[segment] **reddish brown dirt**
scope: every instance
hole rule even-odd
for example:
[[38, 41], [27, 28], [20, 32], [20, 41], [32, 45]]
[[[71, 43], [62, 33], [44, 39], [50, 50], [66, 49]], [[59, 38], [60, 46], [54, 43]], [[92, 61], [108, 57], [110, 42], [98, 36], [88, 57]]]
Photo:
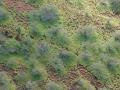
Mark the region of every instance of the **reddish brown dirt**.
[[0, 24], [0, 32], [4, 33], [4, 35], [8, 37], [12, 37], [17, 34], [15, 33], [17, 32], [13, 32], [16, 30], [16, 26], [12, 24], [7, 25], [9, 24], [5, 25]]
[[120, 16], [120, 15], [117, 15], [111, 12], [104, 12], [99, 14], [106, 16], [113, 18], [118, 18], [119, 20]]
[[96, 77], [91, 74], [84, 66], [80, 65], [78, 65], [78, 69], [83, 78], [86, 78], [89, 82], [90, 80], [91, 84], [93, 84], [97, 89], [100, 88], [104, 87], [104, 85], [100, 82], [98, 81]]
[[3, 71], [8, 73], [8, 76], [9, 74], [12, 78], [13, 77], [17, 75], [17, 70], [14, 70], [6, 68], [7, 67], [3, 64], [0, 64], [0, 72], [2, 72]]
[[[20, 86], [19, 86], [17, 81], [13, 79], [15, 78], [14, 77], [19, 73], [17, 72], [25, 72], [26, 68], [24, 66], [20, 66], [22, 67], [15, 70], [7, 68], [5, 64], [0, 64], [0, 72], [6, 72], [8, 76], [12, 77], [12, 79], [15, 83], [17, 87], [17, 90], [24, 90], [23, 88], [25, 88]], [[21, 89], [21, 88], [22, 88], [23, 89]]]
[[24, 26], [25, 29], [28, 29], [28, 26], [29, 22], [27, 17], [22, 14], [25, 13], [32, 11], [33, 9], [34, 11], [34, 7], [26, 3], [22, 0], [6, 0], [4, 1], [7, 8], [10, 12], [11, 12], [11, 11], [16, 13], [16, 15], [14, 17], [17, 22], [20, 22], [17, 24]]
[[14, 9], [18, 12], [23, 12], [21, 13], [25, 12], [28, 12], [34, 9], [31, 5], [25, 3], [24, 1], [20, 0], [5, 0], [5, 3], [9, 9]]
[[73, 81], [77, 78], [79, 77], [79, 72], [78, 74], [76, 70], [73, 70], [69, 71], [69, 72], [66, 76], [60, 77], [56, 74], [53, 68], [51, 68], [48, 73], [49, 73], [49, 79], [56, 82], [61, 82], [65, 84], [68, 88], [69, 90], [71, 86]]
[[17, 72], [21, 72], [22, 71], [23, 73], [26, 68], [23, 66], [21, 66], [21, 67], [14, 70], [14, 69], [7, 68], [5, 64], [0, 64], [0, 72], [3, 71], [8, 72], [6, 73], [12, 77], [14, 77], [19, 73]]
[[56, 74], [54, 69], [52, 68], [48, 71], [50, 80], [57, 82], [61, 82], [65, 84], [68, 88], [70, 90], [76, 90], [74, 89], [74, 85], [73, 81], [77, 79], [77, 78], [81, 76], [82, 77], [88, 80], [89, 81], [91, 81], [89, 82], [97, 88], [95, 89], [98, 89], [104, 87], [104, 85], [96, 79], [96, 77], [91, 74], [84, 66], [80, 65], [78, 65], [78, 66], [69, 71], [68, 74], [62, 77], [60, 77]]
[[29, 21], [28, 18], [22, 15], [19, 15], [19, 14], [15, 16], [16, 21], [20, 23], [18, 24], [24, 26], [25, 29], [28, 30]]

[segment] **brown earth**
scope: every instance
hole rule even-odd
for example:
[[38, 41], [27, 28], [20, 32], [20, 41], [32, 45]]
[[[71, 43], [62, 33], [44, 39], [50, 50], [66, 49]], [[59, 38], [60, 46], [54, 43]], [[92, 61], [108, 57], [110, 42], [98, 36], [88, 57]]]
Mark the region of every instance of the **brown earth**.
[[13, 16], [17, 23], [18, 21], [18, 24], [24, 26], [25, 29], [28, 29], [28, 26], [29, 22], [28, 17], [23, 14], [26, 13], [27, 13], [35, 9], [34, 8], [34, 7], [28, 4], [23, 0], [5, 0], [4, 3], [5, 1], [5, 6], [6, 6], [9, 12], [13, 12], [16, 14]]
[[14, 9], [18, 12], [23, 12], [21, 13], [25, 12], [28, 12], [34, 9], [32, 6], [26, 3], [22, 0], [5, 0], [5, 4], [6, 4], [8, 8], [10, 8]]
[[80, 65], [78, 65], [78, 66], [70, 70], [67, 75], [66, 75], [62, 77], [60, 77], [56, 74], [54, 69], [52, 68], [48, 70], [50, 80], [57, 82], [61, 82], [65, 84], [68, 88], [68, 90], [74, 90], [74, 81], [81, 76], [83, 78], [89, 80], [87, 81], [91, 81], [89, 82], [94, 86], [96, 86], [94, 87], [98, 90], [100, 88], [104, 87], [104, 85], [100, 82], [98, 81], [96, 77], [91, 74], [84, 66]]

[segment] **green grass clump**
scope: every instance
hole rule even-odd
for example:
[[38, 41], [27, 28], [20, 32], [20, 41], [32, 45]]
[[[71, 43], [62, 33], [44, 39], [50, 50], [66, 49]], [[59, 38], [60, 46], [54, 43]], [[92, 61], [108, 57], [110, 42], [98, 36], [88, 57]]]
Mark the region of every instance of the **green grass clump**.
[[39, 15], [40, 20], [47, 23], [50, 22], [54, 22], [58, 20], [59, 16], [58, 12], [55, 6], [53, 5], [46, 5], [41, 8], [39, 14], [40, 12], [40, 17]]
[[102, 55], [101, 58], [102, 62], [105, 64], [109, 71], [113, 74], [119, 74], [120, 73], [119, 69], [120, 71], [120, 63], [118, 59], [114, 57], [112, 57], [108, 55]]
[[110, 10], [110, 5], [108, 0], [99, 0], [97, 4], [97, 9], [101, 12], [106, 12]]
[[92, 58], [92, 54], [91, 56], [90, 52], [87, 51], [83, 52], [81, 55], [80, 54], [78, 59], [80, 60], [78, 60], [80, 64], [85, 65], [83, 66], [87, 66], [91, 65], [92, 61], [93, 63]]
[[105, 87], [97, 89], [100, 90], [110, 90]]
[[88, 81], [84, 79], [80, 78], [75, 81], [75, 86], [73, 86], [77, 89], [75, 90], [96, 90], [94, 86], [91, 85], [89, 81]]
[[49, 44], [46, 42], [41, 42], [37, 44], [36, 47], [36, 51], [37, 57], [43, 57], [47, 56], [50, 50]]
[[0, 72], [0, 90], [16, 90], [16, 87], [12, 80], [10, 78], [10, 76], [9, 78], [5, 72]]
[[20, 62], [19, 58], [15, 57], [12, 57], [8, 59], [6, 63], [6, 67], [10, 69], [15, 69], [19, 68], [21, 63]]
[[75, 1], [71, 0], [68, 0], [69, 3], [73, 5], [78, 7], [79, 9], [83, 9], [84, 7], [84, 0], [73, 0]]
[[119, 32], [114, 35], [114, 40], [118, 42], [120, 42], [120, 33]]
[[118, 0], [110, 0], [111, 8], [113, 12], [113, 13], [118, 14], [120, 14], [120, 1]]
[[94, 29], [93, 26], [85, 26], [80, 30], [79, 31], [77, 35], [77, 38], [79, 42], [92, 42], [96, 41], [96, 34]]
[[3, 4], [3, 0], [0, 1], [0, 6], [4, 5]]
[[113, 31], [113, 26], [110, 21], [109, 19], [105, 25], [105, 29], [109, 31]]
[[106, 52], [109, 54], [115, 54], [116, 52], [116, 50], [113, 45], [109, 44], [108, 44], [106, 48]]
[[43, 90], [41, 89], [40, 88], [37, 83], [38, 82], [32, 81], [28, 81], [25, 86], [26, 89], [24, 90]]
[[120, 62], [119, 62], [116, 60], [111, 60], [107, 62], [107, 66], [108, 68], [113, 74], [120, 73], [119, 69], [120, 71]]
[[93, 63], [89, 68], [92, 73], [92, 74], [96, 76], [98, 80], [103, 81], [101, 82], [106, 83], [110, 82], [110, 74], [106, 67], [105, 66], [105, 65], [100, 62], [96, 62], [98, 63]]
[[33, 4], [41, 3], [45, 0], [26, 0], [27, 2]]
[[33, 80], [36, 80], [34, 81], [38, 80], [42, 81], [47, 79], [47, 73], [45, 69], [37, 66], [33, 68], [31, 72], [31, 73]]
[[30, 28], [30, 36], [33, 38], [38, 38], [42, 36], [42, 33], [37, 26], [33, 25], [31, 25]]
[[0, 23], [2, 23], [6, 21], [6, 19], [7, 21], [9, 17], [7, 12], [2, 8], [0, 6]]
[[119, 48], [120, 44], [119, 42], [117, 42], [113, 41], [113, 42], [109, 44], [106, 48], [107, 53], [110, 54], [116, 55], [117, 54], [120, 52], [120, 46]]
[[113, 40], [111, 44], [113, 47], [117, 52], [118, 54], [120, 51], [120, 46], [119, 48], [120, 44], [120, 33], [118, 32], [116, 32], [113, 37], [114, 40]]
[[117, 41], [114, 45], [115, 50], [116, 48], [117, 54], [120, 53], [120, 43], [118, 42]]
[[64, 75], [66, 72], [65, 73], [65, 68], [63, 63], [61, 59], [57, 58], [52, 59], [54, 60], [50, 60], [49, 64], [54, 68], [56, 73], [60, 76]]
[[50, 40], [52, 42], [58, 45], [58, 46], [67, 47], [69, 44], [69, 39], [66, 37], [68, 36], [63, 33], [65, 31], [61, 30], [63, 29], [58, 27], [54, 27], [52, 28], [48, 31], [48, 37]]
[[76, 56], [75, 54], [66, 50], [63, 50], [59, 53], [59, 57], [62, 61], [65, 66], [70, 67], [76, 65], [77, 61]]
[[22, 72], [22, 71], [18, 73], [15, 77], [15, 81], [17, 81], [17, 84], [21, 85], [19, 86], [24, 86], [27, 82], [27, 81], [31, 79], [31, 78], [28, 72]]
[[119, 38], [120, 40], [120, 36], [119, 32], [117, 33], [115, 33], [112, 39], [108, 44], [106, 47], [106, 51], [108, 54], [112, 54], [115, 55], [119, 53], [120, 51], [120, 47], [119, 47], [120, 45], [120, 41]]
[[40, 9], [31, 13], [30, 13], [29, 17], [31, 21], [31, 22], [36, 21], [39, 23], [41, 23], [45, 25], [49, 25], [50, 23], [50, 25], [57, 22], [59, 19], [59, 14], [57, 9], [55, 8], [58, 8], [54, 6], [56, 5], [48, 4], [47, 5], [43, 5]]
[[24, 37], [20, 42], [20, 52], [19, 53], [27, 59], [28, 59], [30, 55], [33, 51], [33, 44], [34, 44], [32, 39], [28, 36], [29, 37]]
[[0, 44], [3, 44], [6, 40], [7, 39], [5, 35], [1, 33], [0, 32], [0, 36], [1, 40], [0, 38]]
[[65, 90], [62, 86], [54, 82], [52, 82], [50, 81], [47, 85], [47, 89], [45, 90]]
[[7, 39], [4, 45], [4, 46], [6, 50], [6, 52], [11, 53], [18, 53], [20, 47], [20, 43], [16, 40], [13, 38], [11, 39]]

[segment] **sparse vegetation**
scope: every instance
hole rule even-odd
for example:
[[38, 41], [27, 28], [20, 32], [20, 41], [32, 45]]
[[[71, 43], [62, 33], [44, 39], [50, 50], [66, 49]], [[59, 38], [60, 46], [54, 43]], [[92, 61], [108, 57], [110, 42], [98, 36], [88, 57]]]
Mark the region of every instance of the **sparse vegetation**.
[[80, 78], [76, 80], [75, 83], [75, 89], [80, 90], [96, 90], [94, 86], [91, 85], [89, 81], [88, 81], [84, 79]]
[[65, 74], [65, 68], [63, 63], [61, 59], [57, 58], [53, 59], [51, 62], [50, 60], [50, 64], [55, 70], [58, 75], [61, 76]]
[[9, 17], [7, 12], [2, 8], [0, 6], [0, 23], [5, 22], [7, 20], [8, 20]]
[[120, 33], [119, 32], [114, 35], [114, 40], [120, 42]]
[[42, 34], [39, 29], [39, 27], [38, 29], [35, 25], [31, 25], [30, 30], [30, 35], [32, 38], [36, 38], [34, 37], [38, 38], [42, 36]]
[[26, 0], [27, 2], [33, 4], [42, 3], [44, 1], [42, 0]]
[[6, 67], [10, 69], [16, 69], [20, 67], [20, 60], [17, 59], [19, 58], [14, 57], [12, 58], [10, 58], [6, 63]]
[[48, 54], [49, 50], [49, 46], [47, 42], [40, 42], [42, 43], [38, 43], [37, 47], [36, 45], [36, 50], [38, 57], [46, 56]]
[[39, 18], [40, 20], [47, 23], [50, 22], [50, 23], [55, 21], [58, 20], [59, 15], [57, 9], [56, 11], [56, 7], [53, 5], [47, 5], [43, 6], [40, 10], [39, 15], [40, 13]]
[[5, 72], [0, 72], [0, 89], [3, 90], [16, 90], [16, 87], [12, 80], [11, 81], [10, 76], [9, 78]]
[[107, 55], [102, 55], [101, 60], [103, 61], [101, 62], [105, 62], [104, 63], [108, 69], [111, 73], [118, 74], [119, 73], [120, 63], [118, 59], [114, 57], [111, 57]]
[[17, 40], [13, 39], [7, 39], [4, 45], [5, 48], [7, 52], [12, 53], [17, 53], [20, 47], [20, 44]]
[[50, 40], [52, 42], [63, 47], [67, 47], [69, 44], [69, 40], [63, 32], [62, 34], [63, 29], [58, 27], [55, 27], [51, 28], [48, 32], [48, 37]]
[[7, 39], [4, 34], [0, 33], [0, 39], [1, 37], [0, 41], [0, 44], [3, 44], [6, 40]]
[[54, 82], [49, 82], [47, 85], [47, 90], [64, 90], [62, 86]]
[[112, 32], [113, 30], [112, 29], [113, 27], [110, 21], [108, 20], [106, 24], [106, 30]]
[[47, 71], [46, 73], [45, 69], [41, 68], [36, 66], [36, 67], [33, 68], [31, 72], [33, 79], [34, 80], [41, 80], [39, 81], [43, 80], [46, 80], [47, 78]]
[[29, 37], [24, 37], [24, 38], [20, 43], [20, 54], [22, 54], [27, 60], [29, 57], [29, 56], [32, 52], [33, 48], [32, 43], [33, 45], [32, 39]]
[[114, 73], [119, 73], [120, 63], [116, 60], [111, 60], [107, 62], [107, 66], [110, 71]]
[[118, 0], [110, 0], [111, 8], [113, 12], [113, 13], [118, 14], [120, 14], [120, 1]]
[[110, 81], [110, 74], [108, 70], [106, 69], [105, 65], [100, 62], [96, 62], [98, 63], [95, 63], [89, 67], [92, 73], [100, 80], [105, 83], [111, 82]]
[[55, 8], [58, 8], [54, 6], [56, 5], [49, 4], [45, 4], [47, 5], [43, 5], [39, 10], [32, 13], [31, 12], [30, 19], [34, 21], [38, 21], [40, 24], [40, 22], [44, 24], [45, 25], [47, 25], [48, 23], [48, 25], [51, 24], [52, 24], [57, 22], [59, 18], [59, 14], [57, 9]]
[[120, 90], [119, 80], [120, 76], [120, 31], [119, 33], [120, 27], [120, 0], [0, 0], [0, 72], [0, 90], [110, 90]]
[[81, 42], [86, 42], [89, 41], [87, 42], [92, 42], [96, 40], [96, 37], [94, 28], [91, 26], [86, 26], [81, 29], [83, 30], [79, 30], [78, 35], [78, 40]]
[[59, 58], [64, 62], [62, 63], [66, 66], [72, 66], [76, 64], [76, 55], [75, 55], [72, 53], [68, 51], [64, 50], [59, 53]]
[[37, 83], [32, 81], [28, 81], [26, 84], [26, 90], [41, 90], [37, 84]]
[[91, 64], [92, 62], [91, 58], [91, 54], [88, 52], [86, 51], [84, 52], [80, 55], [78, 59], [79, 59], [79, 63], [85, 65], [83, 66], [87, 66]]
[[21, 72], [23, 71], [19, 72], [15, 77], [16, 82], [17, 81], [20, 86], [22, 86], [26, 84], [27, 82], [28, 80], [29, 82], [30, 76], [27, 72]]

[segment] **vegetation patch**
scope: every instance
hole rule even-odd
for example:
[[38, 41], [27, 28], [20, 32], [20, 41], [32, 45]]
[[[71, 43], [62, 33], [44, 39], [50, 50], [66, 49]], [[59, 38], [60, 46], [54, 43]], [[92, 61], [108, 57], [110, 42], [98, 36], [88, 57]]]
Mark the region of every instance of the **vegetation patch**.
[[[119, 90], [120, 62], [120, 31], [119, 33], [120, 27], [120, 1], [118, 0], [0, 0], [0, 72], [0, 90], [110, 90]], [[113, 77], [117, 77], [114, 80]]]

